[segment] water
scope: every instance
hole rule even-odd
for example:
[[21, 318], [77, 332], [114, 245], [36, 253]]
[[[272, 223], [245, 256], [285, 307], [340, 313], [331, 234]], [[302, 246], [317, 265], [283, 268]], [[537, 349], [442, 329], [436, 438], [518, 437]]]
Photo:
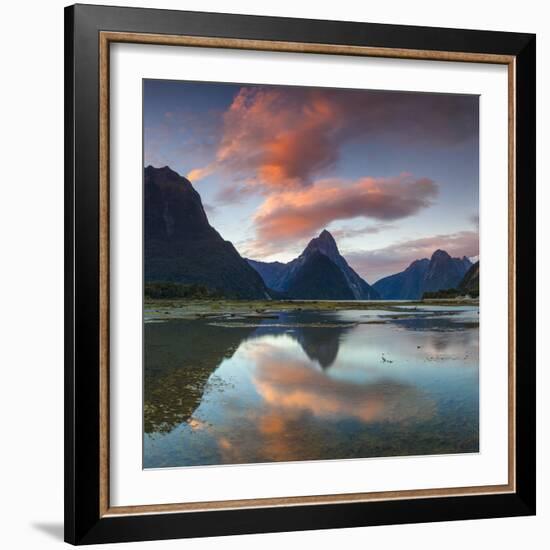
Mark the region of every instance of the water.
[[216, 319], [176, 320], [145, 325], [144, 446], [144, 468], [148, 468], [306, 460], [337, 459], [478, 452], [479, 448], [478, 315], [477, 307], [405, 307], [399, 308], [329, 312], [307, 311], [280, 313], [277, 319], [221, 321]]

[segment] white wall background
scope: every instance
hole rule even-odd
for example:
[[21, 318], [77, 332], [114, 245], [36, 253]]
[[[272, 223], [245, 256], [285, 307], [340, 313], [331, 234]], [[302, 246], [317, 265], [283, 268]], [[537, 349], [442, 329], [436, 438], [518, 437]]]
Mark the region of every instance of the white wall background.
[[[0, 386], [1, 447], [0, 454], [0, 545], [12, 549], [59, 548], [62, 544], [63, 493], [63, 101], [63, 0], [8, 2], [2, 6], [0, 113], [0, 150], [3, 154], [0, 175], [0, 249], [3, 255], [0, 270], [0, 366], [3, 376]], [[550, 423], [550, 400], [544, 401], [549, 383], [550, 354], [545, 342], [550, 326], [541, 311], [550, 304], [549, 217], [545, 211], [550, 204], [549, 177], [550, 119], [550, 18], [545, 3], [538, 0], [487, 2], [464, 0], [453, 6], [434, 0], [378, 2], [281, 0], [264, 4], [251, 0], [206, 0], [116, 1], [102, 0], [106, 4], [241, 13], [528, 32], [537, 33], [538, 61], [538, 329], [538, 466], [539, 493], [537, 517], [246, 536], [185, 541], [185, 548], [200, 550], [219, 548], [241, 550], [261, 548], [370, 548], [444, 550], [490, 546], [505, 550], [526, 547], [536, 550], [550, 547]], [[181, 540], [124, 545], [124, 548], [181, 548]]]

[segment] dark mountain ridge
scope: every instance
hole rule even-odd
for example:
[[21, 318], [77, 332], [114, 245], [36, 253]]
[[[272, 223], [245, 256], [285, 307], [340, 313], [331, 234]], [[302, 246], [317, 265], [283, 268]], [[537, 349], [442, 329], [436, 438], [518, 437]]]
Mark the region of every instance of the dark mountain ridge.
[[231, 242], [225, 241], [209, 223], [199, 194], [188, 180], [167, 167], [159, 168], [148, 166], [144, 171], [144, 277], [146, 282], [171, 282], [187, 284], [200, 284], [229, 297], [249, 299], [265, 299], [270, 297], [261, 277], [239, 254]]
[[313, 250], [288, 280], [285, 291], [290, 298], [297, 299], [353, 300], [354, 296], [341, 269], [329, 258], [318, 250]]
[[471, 292], [475, 294], [479, 294], [479, 261], [471, 266], [464, 276], [464, 277], [458, 287], [459, 290], [467, 292]]
[[365, 300], [378, 298], [379, 294], [355, 272], [340, 253], [333, 237], [327, 230], [323, 230], [318, 237], [311, 240], [299, 257], [285, 264], [280, 262], [262, 262], [251, 260], [247, 260], [252, 267], [262, 276], [267, 286], [275, 291], [296, 299], [360, 299]]
[[277, 281], [287, 269], [287, 264], [280, 262], [262, 262], [246, 258], [246, 260], [252, 268], [256, 270], [262, 278], [267, 287], [275, 290]]
[[472, 265], [468, 258], [453, 258], [446, 252], [442, 250], [436, 250], [431, 257], [427, 272], [425, 273], [423, 291], [435, 291], [446, 288], [455, 288], [462, 280], [466, 272]]
[[442, 250], [436, 250], [428, 261], [427, 258], [414, 261], [402, 272], [385, 277], [374, 283], [373, 287], [379, 292], [383, 299], [420, 299], [425, 292], [432, 292], [457, 287], [472, 264], [467, 257], [459, 258], [453, 258], [446, 252]]
[[424, 278], [429, 266], [430, 260], [426, 258], [413, 261], [403, 272], [401, 272], [381, 279], [373, 284], [374, 288], [378, 291], [382, 298], [391, 299], [413, 299], [421, 297], [423, 292], [423, 284]]

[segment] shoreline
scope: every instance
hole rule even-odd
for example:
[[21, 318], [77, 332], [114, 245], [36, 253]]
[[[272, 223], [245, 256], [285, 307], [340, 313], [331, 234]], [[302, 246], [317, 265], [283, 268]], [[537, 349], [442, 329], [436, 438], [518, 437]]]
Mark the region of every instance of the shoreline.
[[242, 316], [253, 319], [268, 319], [279, 313], [307, 311], [314, 312], [349, 310], [383, 310], [391, 312], [403, 312], [413, 307], [421, 307], [440, 306], [452, 308], [462, 306], [470, 306], [479, 307], [479, 300], [470, 299], [452, 300], [445, 300], [437, 299], [410, 301], [397, 300], [377, 301], [286, 300], [193, 300], [177, 298], [173, 299], [146, 299], [143, 304], [144, 320], [193, 319], [202, 319], [214, 316]]

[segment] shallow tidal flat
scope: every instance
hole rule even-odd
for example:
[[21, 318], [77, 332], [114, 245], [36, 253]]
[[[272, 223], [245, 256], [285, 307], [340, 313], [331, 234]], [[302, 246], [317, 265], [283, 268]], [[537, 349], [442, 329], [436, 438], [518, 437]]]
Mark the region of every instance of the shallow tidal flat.
[[164, 301], [145, 302], [144, 443], [144, 468], [307, 460], [361, 458], [478, 452], [479, 447], [478, 334], [479, 311], [477, 302], [435, 301], [430, 302], [216, 301]]
[[264, 301], [230, 300], [194, 300], [174, 299], [156, 300], [146, 299], [144, 303], [144, 319], [146, 323], [174, 319], [194, 319], [236, 317], [259, 319], [288, 312], [311, 311], [317, 311], [322, 312], [344, 310], [381, 310], [398, 315], [408, 315], [410, 310], [430, 310], [435, 312], [441, 308], [448, 308], [447, 313], [451, 314], [465, 307], [470, 308], [478, 306], [478, 300], [440, 300], [418, 301], [378, 301], [374, 300], [364, 301], [284, 300], [280, 301], [268, 300]]

